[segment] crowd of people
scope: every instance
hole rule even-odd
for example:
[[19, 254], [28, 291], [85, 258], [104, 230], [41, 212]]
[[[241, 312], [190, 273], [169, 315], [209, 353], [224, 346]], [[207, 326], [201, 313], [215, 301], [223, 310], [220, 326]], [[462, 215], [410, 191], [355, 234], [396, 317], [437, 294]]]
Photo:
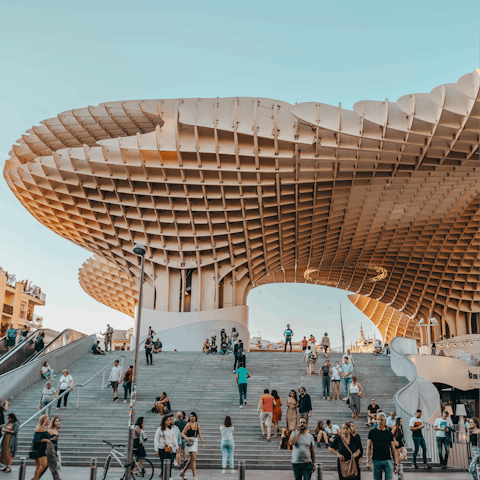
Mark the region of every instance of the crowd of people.
[[238, 340], [239, 334], [234, 326], [229, 336], [223, 327], [221, 330], [219, 343], [217, 343], [217, 336], [213, 335], [210, 341], [207, 337], [202, 349], [203, 353], [210, 354], [220, 354], [225, 355], [234, 352], [236, 345], [242, 340]]

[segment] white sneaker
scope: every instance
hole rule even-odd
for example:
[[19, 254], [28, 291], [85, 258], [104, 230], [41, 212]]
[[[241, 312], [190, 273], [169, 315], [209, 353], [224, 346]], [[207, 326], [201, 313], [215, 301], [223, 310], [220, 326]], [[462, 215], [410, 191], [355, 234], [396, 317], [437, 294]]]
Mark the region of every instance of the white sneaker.
[[247, 405], [247, 400], [244, 400], [244, 405]]
[[240, 405], [239, 408], [242, 409], [243, 407], [243, 405]]
[[237, 372], [234, 370], [231, 372], [235, 374]]
[[348, 400], [348, 397], [344, 397], [346, 398], [343, 398], [343, 402], [344, 401]]
[[231, 472], [232, 474], [236, 473], [236, 470], [232, 469], [231, 468]]
[[222, 469], [222, 474], [225, 474], [226, 473], [226, 469]]

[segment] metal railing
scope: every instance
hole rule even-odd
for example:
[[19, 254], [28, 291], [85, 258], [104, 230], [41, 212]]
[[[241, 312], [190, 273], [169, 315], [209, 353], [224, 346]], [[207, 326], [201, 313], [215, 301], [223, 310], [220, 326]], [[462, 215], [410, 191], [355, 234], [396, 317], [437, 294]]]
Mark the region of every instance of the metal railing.
[[[25, 425], [44, 413], [53, 403], [58, 402], [62, 398], [68, 393], [72, 392], [75, 387], [77, 390], [77, 397], [76, 408], [79, 409], [80, 389], [85, 387], [100, 374], [103, 373], [102, 388], [104, 388], [105, 378], [105, 373], [106, 369], [110, 366], [117, 360], [121, 359], [122, 365], [122, 371], [124, 364], [124, 360], [130, 356], [135, 350], [131, 350], [127, 355], [121, 355], [119, 356], [115, 355], [115, 358], [84, 383], [82, 384], [75, 384], [68, 390], [64, 392], [55, 399], [33, 415], [20, 426], [20, 428], [24, 427]], [[139, 344], [141, 345], [146, 341], [144, 340]]]

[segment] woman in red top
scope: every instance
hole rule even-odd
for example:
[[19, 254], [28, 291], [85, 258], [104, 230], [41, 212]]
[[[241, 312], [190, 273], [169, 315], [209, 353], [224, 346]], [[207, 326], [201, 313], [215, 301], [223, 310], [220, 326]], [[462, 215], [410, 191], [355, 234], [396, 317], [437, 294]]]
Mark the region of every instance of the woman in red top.
[[282, 416], [282, 408], [281, 408], [283, 404], [276, 390], [272, 390], [272, 396], [274, 397], [273, 416], [272, 421], [274, 428], [274, 437], [277, 437], [278, 428], [278, 424], [281, 420]]

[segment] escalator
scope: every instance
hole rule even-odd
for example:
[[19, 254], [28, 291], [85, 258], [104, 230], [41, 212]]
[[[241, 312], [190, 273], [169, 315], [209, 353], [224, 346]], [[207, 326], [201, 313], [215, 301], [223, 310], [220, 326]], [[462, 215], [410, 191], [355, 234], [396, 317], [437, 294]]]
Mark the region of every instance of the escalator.
[[[48, 329], [40, 329], [29, 334], [24, 341], [20, 341], [12, 350], [6, 352], [6, 342], [5, 337], [0, 339], [0, 350], [5, 342], [4, 352], [5, 352], [0, 358], [0, 375], [1, 375], [42, 356], [86, 336], [85, 334], [69, 329], [67, 329], [60, 333], [56, 331]], [[35, 349], [35, 342], [42, 332], [44, 335], [44, 348], [38, 352]]]

